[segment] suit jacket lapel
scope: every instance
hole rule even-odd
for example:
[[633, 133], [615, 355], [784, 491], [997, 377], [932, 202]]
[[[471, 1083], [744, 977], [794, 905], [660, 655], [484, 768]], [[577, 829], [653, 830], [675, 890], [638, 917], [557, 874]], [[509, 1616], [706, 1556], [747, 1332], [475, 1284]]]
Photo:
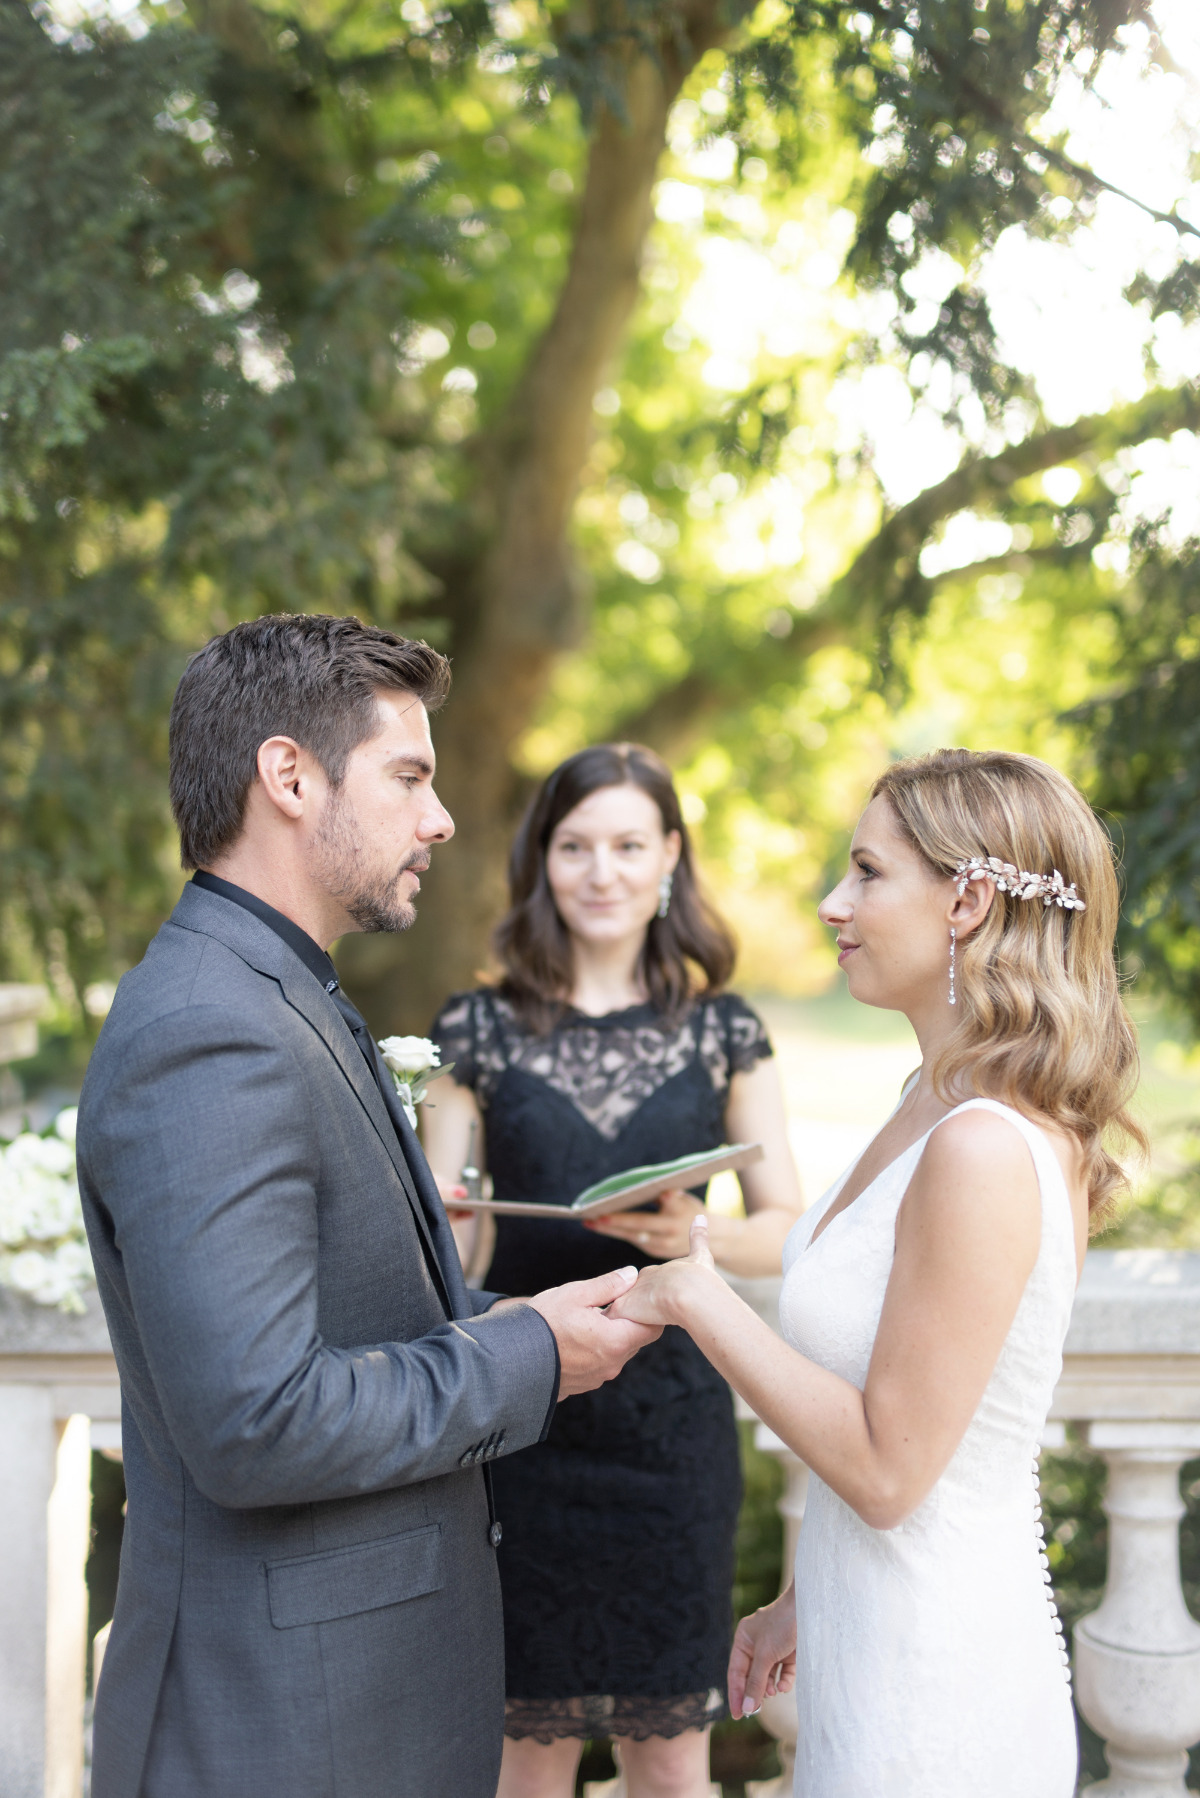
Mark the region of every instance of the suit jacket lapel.
[[388, 1097], [388, 1107], [430, 1234], [431, 1245], [446, 1282], [452, 1317], [457, 1318], [471, 1317], [473, 1312], [463, 1276], [457, 1248], [437, 1186], [419, 1141], [408, 1119], [397, 1093]]
[[[396, 1100], [407, 1138], [403, 1143], [377, 1083], [339, 1012], [318, 981], [267, 924], [223, 896], [187, 885], [172, 915], [171, 922], [214, 937], [260, 972], [277, 981], [289, 1003], [306, 1019], [328, 1048], [362, 1104], [396, 1170], [407, 1199], [440, 1298], [450, 1317], [471, 1315], [453, 1237], [421, 1150]], [[450, 1254], [439, 1254], [433, 1230], [405, 1152], [411, 1147], [419, 1158], [438, 1207]], [[458, 1274], [457, 1282], [447, 1278], [447, 1264]], [[464, 1305], [460, 1309], [456, 1287], [463, 1287]]]

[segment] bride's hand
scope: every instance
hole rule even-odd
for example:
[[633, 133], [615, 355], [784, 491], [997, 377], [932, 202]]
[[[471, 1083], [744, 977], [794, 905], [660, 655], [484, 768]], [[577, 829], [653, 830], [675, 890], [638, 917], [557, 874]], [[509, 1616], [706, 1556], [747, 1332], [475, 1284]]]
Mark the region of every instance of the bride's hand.
[[684, 1322], [687, 1305], [700, 1296], [702, 1287], [715, 1278], [715, 1263], [708, 1246], [707, 1218], [702, 1213], [693, 1218], [690, 1235], [691, 1250], [687, 1257], [672, 1260], [640, 1271], [637, 1282], [608, 1307], [608, 1316], [658, 1326]]
[[790, 1586], [779, 1598], [741, 1621], [735, 1633], [728, 1670], [728, 1693], [731, 1716], [738, 1718], [755, 1714], [760, 1708], [764, 1697], [787, 1693], [795, 1683], [797, 1629], [794, 1586]]

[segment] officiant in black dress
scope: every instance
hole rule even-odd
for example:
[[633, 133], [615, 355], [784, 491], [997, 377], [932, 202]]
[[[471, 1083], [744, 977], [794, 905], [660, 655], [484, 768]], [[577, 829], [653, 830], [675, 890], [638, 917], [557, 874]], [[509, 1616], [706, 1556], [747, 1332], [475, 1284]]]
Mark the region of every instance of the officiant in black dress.
[[[801, 1207], [771, 1043], [757, 1014], [726, 987], [735, 962], [731, 933], [699, 892], [687, 833], [668, 767], [648, 749], [605, 744], [571, 756], [544, 782], [518, 833], [510, 864], [511, 907], [495, 935], [502, 979], [448, 1000], [431, 1030], [454, 1079], [442, 1082], [421, 1116], [429, 1160], [450, 1205], [467, 1156], [490, 1172], [496, 1197], [565, 1204], [587, 1185], [623, 1169], [737, 1141], [761, 1141], [765, 1159], [741, 1174], [746, 1217], [711, 1216], [712, 1252], [729, 1271], [753, 1275], [778, 1273], [782, 1243]], [[560, 1403], [546, 1442], [495, 1465], [508, 1690], [505, 1751], [498, 1798], [571, 1798], [583, 1740], [616, 1737], [630, 1798], [708, 1798], [707, 1729], [723, 1713], [740, 1477], [731, 1392], [684, 1332], [670, 1327], [609, 1385]], [[687, 1254], [689, 1223], [703, 1203], [703, 1189], [592, 1222], [511, 1217], [468, 1221], [463, 1259], [487, 1262], [485, 1286], [517, 1296], [626, 1265]], [[491, 1243], [468, 1239], [475, 1229], [495, 1230]]]

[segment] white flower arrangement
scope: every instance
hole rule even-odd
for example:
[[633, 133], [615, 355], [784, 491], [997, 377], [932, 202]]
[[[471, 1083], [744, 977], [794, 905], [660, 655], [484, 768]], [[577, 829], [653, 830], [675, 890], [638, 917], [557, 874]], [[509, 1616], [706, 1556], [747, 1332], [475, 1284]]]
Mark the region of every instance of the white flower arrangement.
[[390, 1072], [411, 1127], [416, 1128], [416, 1106], [424, 1100], [428, 1086], [433, 1080], [450, 1071], [454, 1063], [441, 1064], [439, 1048], [430, 1039], [414, 1036], [392, 1036], [379, 1040], [378, 1046]]
[[82, 1295], [94, 1281], [76, 1180], [74, 1147], [77, 1112], [73, 1106], [60, 1112], [44, 1135], [25, 1132], [0, 1147], [0, 1283], [24, 1293], [36, 1303], [78, 1313], [84, 1310]]

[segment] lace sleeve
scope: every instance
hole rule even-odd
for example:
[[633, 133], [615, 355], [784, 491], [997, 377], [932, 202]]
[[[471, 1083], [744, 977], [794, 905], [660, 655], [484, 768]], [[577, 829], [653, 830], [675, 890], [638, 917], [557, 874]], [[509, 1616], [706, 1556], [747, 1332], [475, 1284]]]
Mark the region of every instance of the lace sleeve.
[[457, 1085], [470, 1087], [482, 1108], [486, 1108], [495, 1084], [505, 1067], [507, 1059], [495, 1003], [486, 992], [476, 991], [451, 995], [436, 1017], [430, 1031], [431, 1038], [439, 1047], [443, 1063], [453, 1062], [452, 1078]]
[[701, 1058], [707, 1069], [715, 1091], [726, 1095], [734, 1074], [750, 1071], [760, 1060], [772, 1056], [773, 1049], [762, 1020], [737, 994], [723, 994], [702, 1002], [700, 1050]]
[[453, 1062], [452, 1078], [456, 1084], [474, 1089], [479, 1078], [478, 1035], [476, 1021], [477, 999], [475, 993], [460, 993], [450, 997], [440, 1010], [430, 1029], [430, 1037], [438, 1045], [443, 1063]]
[[730, 1076], [736, 1073], [749, 1072], [759, 1061], [773, 1056], [773, 1048], [764, 1023], [756, 1012], [736, 994], [724, 994], [719, 1001], [727, 1044], [727, 1057]]

